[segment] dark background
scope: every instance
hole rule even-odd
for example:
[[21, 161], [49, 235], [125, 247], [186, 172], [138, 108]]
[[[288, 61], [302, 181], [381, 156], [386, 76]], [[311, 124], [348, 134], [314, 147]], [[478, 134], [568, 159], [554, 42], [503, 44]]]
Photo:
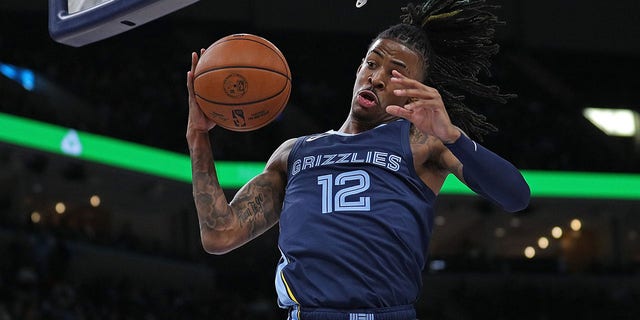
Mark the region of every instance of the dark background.
[[[244, 247], [221, 257], [208, 255], [201, 250], [190, 185], [0, 143], [0, 271], [0, 319], [284, 319], [284, 313], [276, 308], [273, 278], [277, 257], [277, 227]], [[215, 159], [264, 161], [284, 139], [339, 127], [347, 115], [355, 71], [372, 38], [385, 27], [398, 21], [400, 2], [376, 0], [357, 10], [353, 1], [203, 1], [112, 38], [78, 48], [56, 43], [47, 34], [47, 3], [4, 0], [0, 4], [0, 62], [34, 70], [39, 84], [33, 92], [0, 75], [0, 111], [185, 154], [186, 102], [185, 78], [191, 53], [228, 34], [244, 32], [261, 35], [276, 44], [286, 56], [293, 74], [293, 89], [288, 106], [279, 120], [255, 132], [239, 133], [214, 128]], [[420, 319], [637, 319], [640, 314], [639, 241], [640, 203], [630, 200], [534, 198], [529, 209], [512, 216], [475, 197], [442, 195], [437, 208], [439, 224], [433, 237], [430, 263], [425, 270], [424, 291], [417, 304]], [[523, 169], [639, 173], [639, 140], [606, 136], [580, 115], [584, 107], [624, 107], [640, 111], [640, 25], [638, 1], [501, 1], [500, 17], [508, 23], [497, 32], [502, 51], [495, 57], [490, 82], [519, 97], [502, 106], [479, 100], [475, 108], [501, 129], [482, 143]], [[565, 228], [565, 235], [529, 260], [521, 252], [557, 225]], [[575, 233], [566, 228], [573, 218], [581, 219], [584, 228]], [[100, 194], [102, 205], [95, 209], [86, 203], [91, 194]], [[58, 216], [52, 206], [62, 200], [69, 210]], [[34, 224], [29, 217], [37, 209], [44, 219]], [[437, 261], [445, 261], [446, 268], [440, 271]]]

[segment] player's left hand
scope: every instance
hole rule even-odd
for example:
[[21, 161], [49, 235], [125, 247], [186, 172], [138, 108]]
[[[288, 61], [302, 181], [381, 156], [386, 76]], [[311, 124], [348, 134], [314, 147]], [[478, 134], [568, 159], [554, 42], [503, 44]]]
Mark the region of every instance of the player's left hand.
[[445, 143], [451, 143], [458, 139], [461, 133], [459, 129], [453, 125], [446, 110], [444, 103], [440, 94], [436, 89], [428, 86], [414, 79], [408, 78], [397, 71], [393, 69], [391, 81], [399, 88], [394, 90], [395, 95], [400, 96], [409, 97], [410, 101], [403, 106], [394, 105], [390, 105], [385, 108], [388, 114], [403, 118], [411, 122], [422, 132], [427, 135], [431, 135], [436, 137]]

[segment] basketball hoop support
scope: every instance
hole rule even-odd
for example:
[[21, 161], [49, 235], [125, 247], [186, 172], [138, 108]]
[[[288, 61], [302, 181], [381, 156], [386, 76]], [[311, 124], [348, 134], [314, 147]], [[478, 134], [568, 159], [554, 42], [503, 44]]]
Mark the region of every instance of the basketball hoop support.
[[75, 47], [83, 46], [127, 31], [189, 5], [200, 0], [106, 0], [92, 7], [70, 14], [68, 10], [68, 0], [49, 0], [49, 32], [52, 39], [60, 43]]

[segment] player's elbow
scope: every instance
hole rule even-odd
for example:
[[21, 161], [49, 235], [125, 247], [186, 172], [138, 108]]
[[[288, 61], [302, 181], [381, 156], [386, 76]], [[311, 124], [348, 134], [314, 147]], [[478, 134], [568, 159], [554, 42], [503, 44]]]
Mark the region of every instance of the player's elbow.
[[220, 238], [215, 238], [208, 236], [201, 236], [201, 243], [204, 251], [210, 254], [217, 255], [222, 255], [227, 253], [238, 247], [229, 241], [225, 241]]
[[227, 253], [232, 250], [230, 250], [222, 248], [223, 247], [209, 245], [203, 242], [202, 245], [203, 248], [206, 253], [216, 255], [222, 255]]
[[510, 200], [503, 204], [503, 209], [507, 211], [512, 213], [524, 210], [529, 206], [531, 195], [529, 185], [525, 183], [511, 190], [513, 191], [509, 198]]
[[525, 198], [521, 199], [518, 199], [518, 201], [514, 201], [503, 207], [505, 211], [512, 213], [518, 212], [523, 210], [527, 208], [529, 204], [529, 199], [523, 199]]
[[203, 250], [209, 254], [218, 255], [222, 255], [227, 253], [233, 250], [233, 248], [217, 245], [213, 245], [202, 242]]

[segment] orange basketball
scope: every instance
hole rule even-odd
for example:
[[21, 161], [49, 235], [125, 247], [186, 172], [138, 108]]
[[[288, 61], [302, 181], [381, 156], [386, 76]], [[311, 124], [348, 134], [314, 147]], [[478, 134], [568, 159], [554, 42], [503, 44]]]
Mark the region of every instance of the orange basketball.
[[233, 34], [220, 39], [207, 48], [200, 58], [195, 70], [194, 81], [194, 89], [197, 101], [205, 115], [220, 126], [233, 131], [251, 131], [262, 127], [270, 123], [284, 110], [291, 92], [291, 73], [287, 62], [284, 56], [276, 46], [264, 38], [250, 34]]

